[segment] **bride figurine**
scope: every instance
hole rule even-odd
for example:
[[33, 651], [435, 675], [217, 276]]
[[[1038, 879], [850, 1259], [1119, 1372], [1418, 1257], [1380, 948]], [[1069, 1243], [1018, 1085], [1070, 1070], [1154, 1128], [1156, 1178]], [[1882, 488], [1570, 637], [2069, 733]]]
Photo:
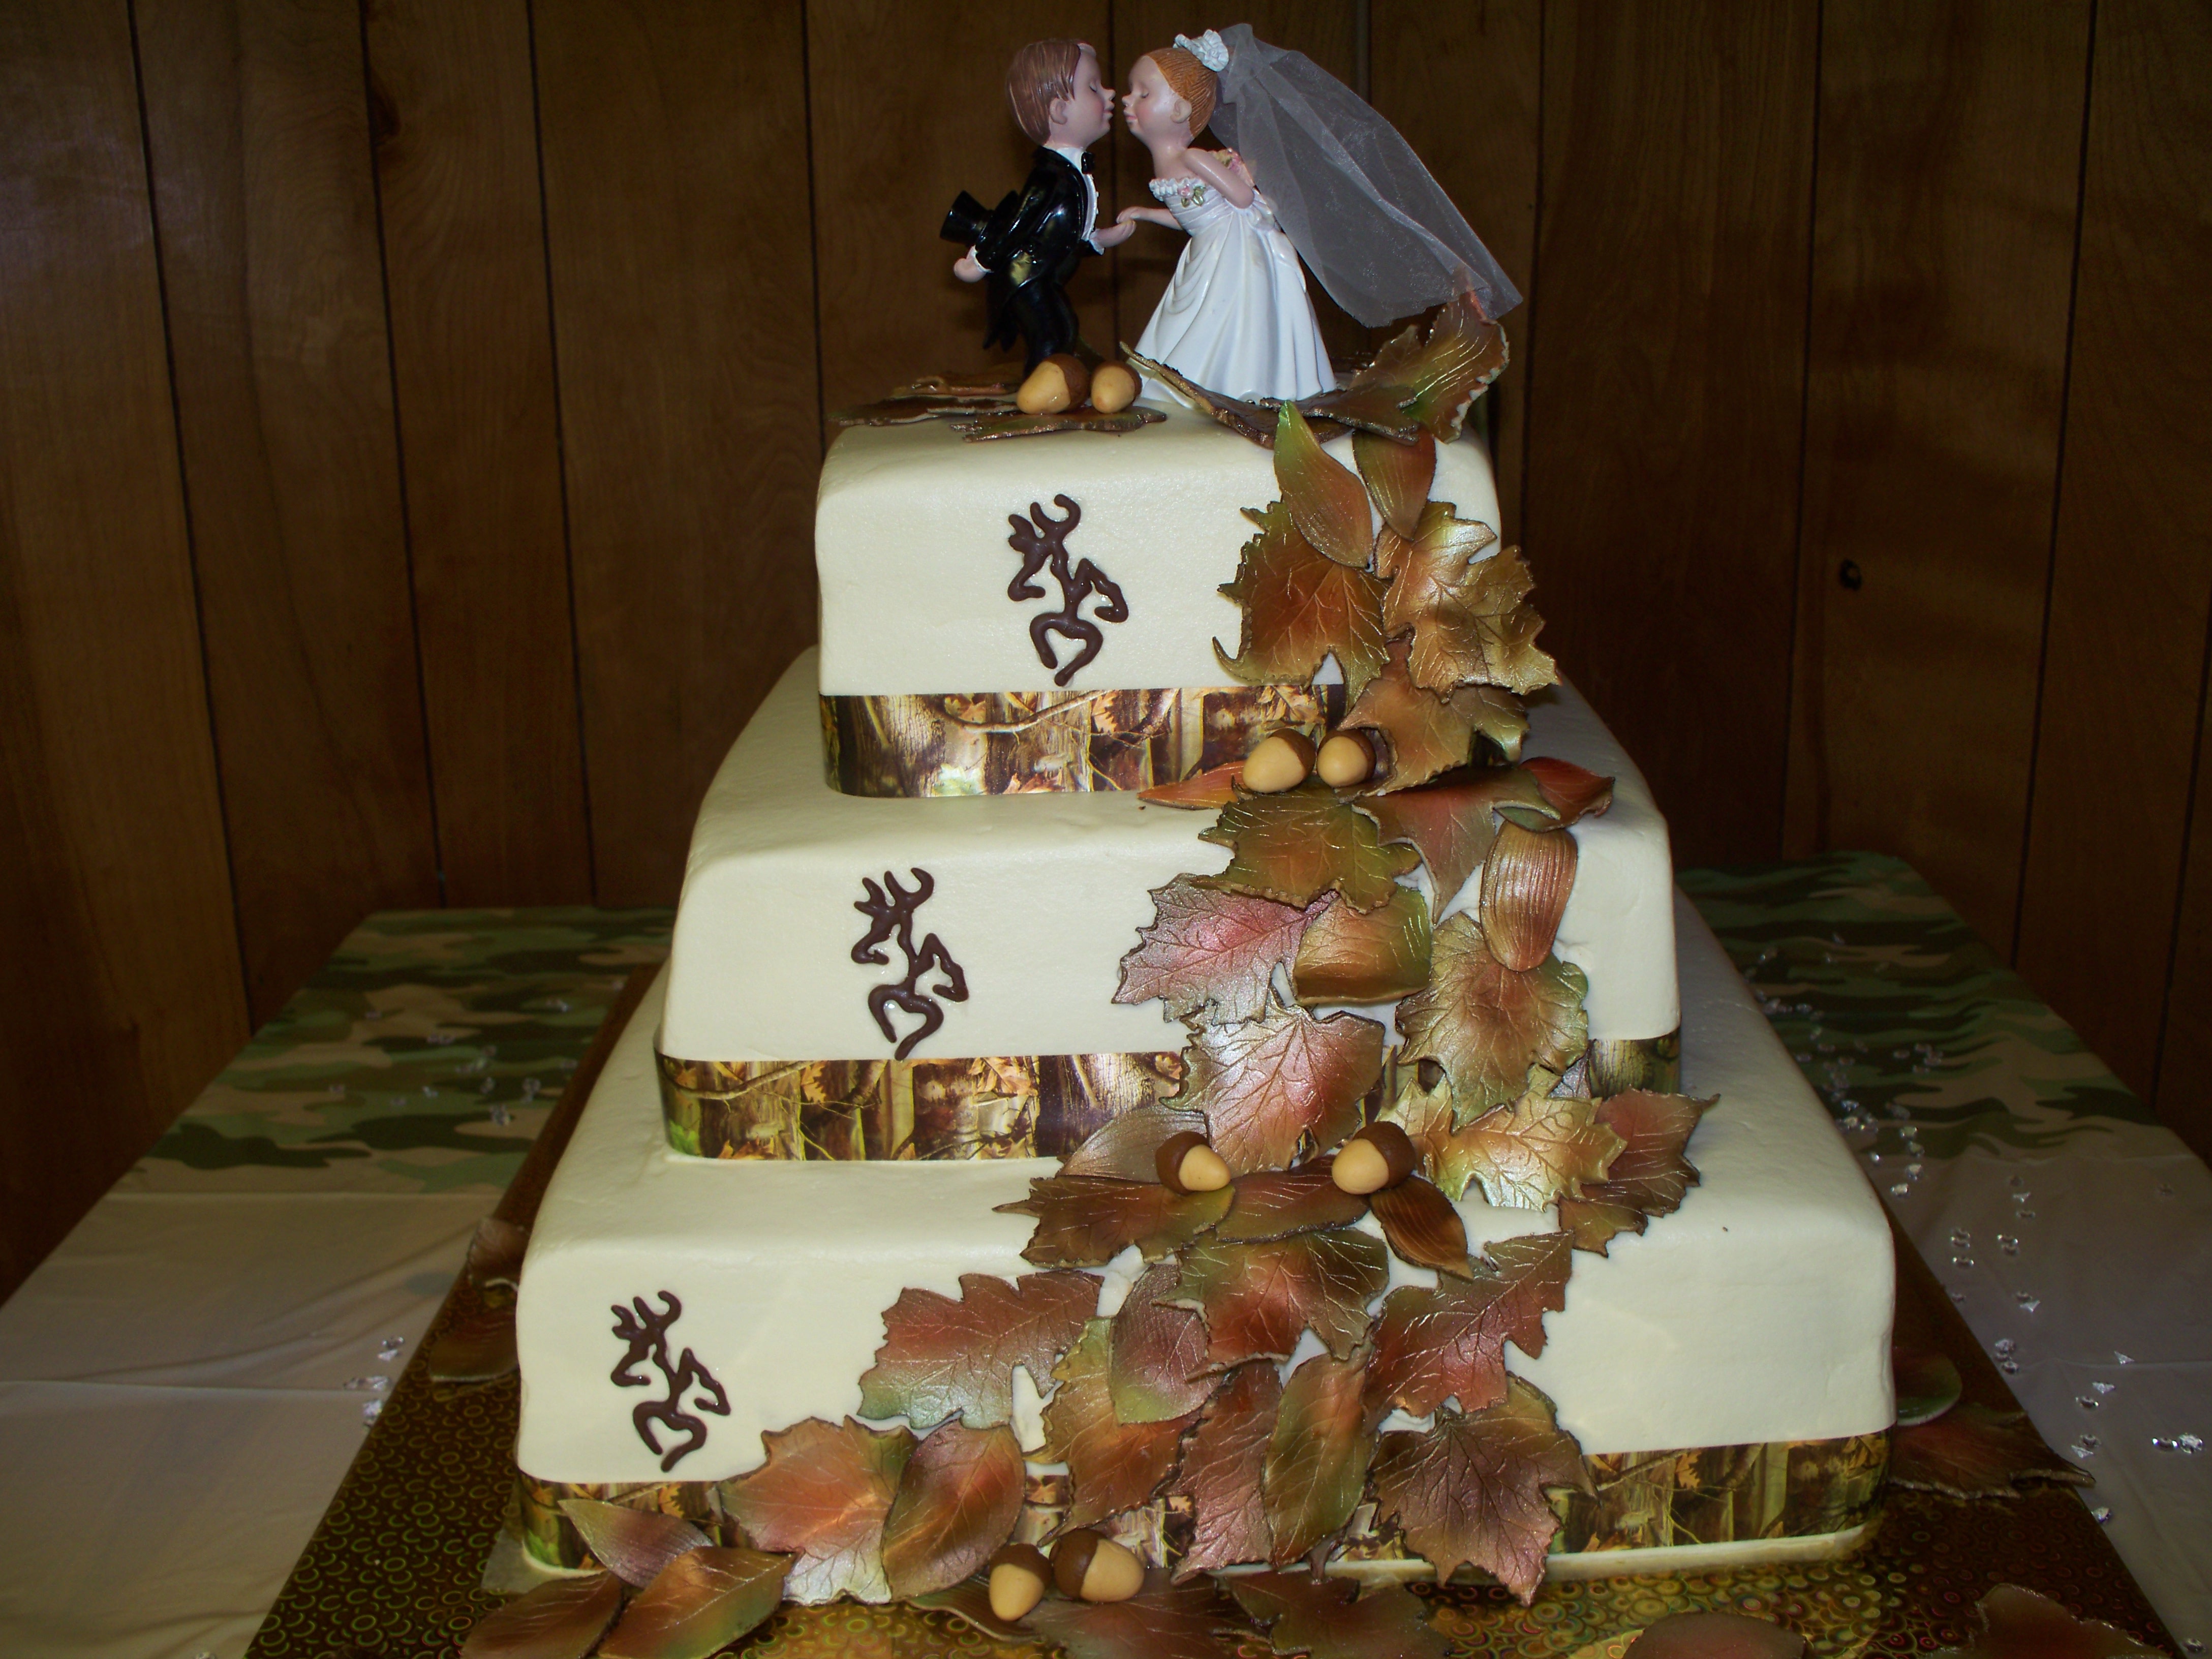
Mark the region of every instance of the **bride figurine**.
[[[1467, 293], [1494, 320], [1521, 299], [1455, 207], [1395, 129], [1348, 88], [1299, 53], [1261, 42], [1242, 24], [1146, 54], [1133, 66], [1123, 106], [1127, 124], [1153, 158], [1152, 194], [1164, 206], [1125, 208], [1117, 218], [1176, 227], [1190, 235], [1169, 288], [1135, 348], [1210, 391], [1245, 398], [1300, 399], [1335, 386], [1299, 263], [1300, 257], [1345, 311], [1367, 326], [1384, 325]], [[1194, 148], [1194, 139], [1210, 126], [1231, 148], [1217, 153]]]

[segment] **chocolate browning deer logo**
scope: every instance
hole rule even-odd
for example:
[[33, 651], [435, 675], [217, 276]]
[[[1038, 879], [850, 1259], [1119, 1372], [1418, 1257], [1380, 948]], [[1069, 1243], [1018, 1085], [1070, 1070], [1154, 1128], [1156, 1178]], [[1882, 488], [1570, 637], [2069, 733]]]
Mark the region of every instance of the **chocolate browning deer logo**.
[[[1098, 623], [1122, 623], [1128, 618], [1128, 608], [1121, 589], [1086, 557], [1071, 570], [1066, 539], [1080, 520], [1080, 507], [1064, 493], [1054, 497], [1054, 504], [1065, 510], [1066, 517], [1055, 520], [1038, 502], [1030, 503], [1029, 520], [1010, 514], [1010, 546], [1023, 556], [1023, 565], [1007, 588], [1008, 599], [1017, 601], [1045, 597], [1045, 589], [1031, 580], [1048, 564], [1060, 589], [1061, 608], [1031, 617], [1029, 635], [1042, 664], [1055, 670], [1054, 684], [1065, 688], [1074, 674], [1097, 657], [1105, 638]], [[1066, 663], [1056, 665], [1056, 653], [1047, 636], [1056, 633], [1080, 647]], [[1079, 613], [1084, 600], [1095, 595], [1103, 601], [1088, 619]]]
[[[663, 1474], [706, 1443], [708, 1427], [693, 1411], [727, 1417], [731, 1408], [723, 1387], [686, 1346], [678, 1360], [671, 1360], [668, 1329], [682, 1314], [682, 1304], [672, 1291], [659, 1292], [663, 1311], [653, 1313], [643, 1297], [633, 1297], [630, 1309], [613, 1304], [614, 1334], [629, 1346], [610, 1375], [617, 1387], [653, 1387], [653, 1379], [635, 1370], [640, 1361], [649, 1358], [661, 1376], [665, 1397], [640, 1404], [632, 1411], [635, 1427], [649, 1450], [659, 1455]], [[682, 1438], [664, 1447], [652, 1425], [657, 1424]], [[685, 1394], [696, 1392], [687, 1403]]]
[[[851, 950], [855, 963], [889, 964], [881, 945], [895, 941], [904, 957], [907, 970], [902, 981], [875, 987], [867, 996], [868, 1006], [886, 1040], [896, 1043], [896, 1059], [905, 1060], [917, 1044], [942, 1026], [944, 1014], [935, 997], [964, 1002], [969, 994], [963, 969], [933, 933], [926, 935], [918, 947], [914, 939], [915, 913], [933, 893], [933, 879], [926, 870], [911, 868], [915, 888], [903, 889], [888, 870], [880, 888], [873, 879], [863, 878], [867, 896], [854, 906], [871, 921], [870, 931]], [[889, 1013], [895, 1006], [923, 1022], [901, 1040]], [[944, 976], [926, 993], [918, 988], [919, 980], [933, 968]]]

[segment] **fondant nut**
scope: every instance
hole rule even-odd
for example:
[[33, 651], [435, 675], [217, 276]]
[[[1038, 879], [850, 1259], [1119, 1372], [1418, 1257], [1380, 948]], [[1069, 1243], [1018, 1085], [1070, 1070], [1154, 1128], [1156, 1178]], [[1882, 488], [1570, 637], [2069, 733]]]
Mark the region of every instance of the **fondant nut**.
[[1161, 1146], [1156, 1158], [1156, 1168], [1161, 1183], [1177, 1194], [1218, 1192], [1231, 1180], [1231, 1170], [1203, 1134], [1186, 1130], [1167, 1139]]
[[1032, 415], [1060, 412], [1082, 403], [1089, 390], [1090, 374], [1079, 360], [1070, 354], [1054, 354], [1046, 358], [1031, 372], [1017, 392], [1016, 403], [1021, 412]]
[[1066, 1534], [1054, 1547], [1051, 1558], [1054, 1582], [1063, 1595], [1095, 1602], [1126, 1601], [1143, 1587], [1144, 1565], [1130, 1550], [1096, 1532], [1086, 1528]]
[[1352, 788], [1369, 781], [1376, 769], [1376, 751], [1370, 738], [1358, 731], [1345, 731], [1331, 735], [1321, 746], [1315, 763], [1316, 772], [1331, 788]]
[[1304, 734], [1291, 728], [1280, 728], [1261, 740], [1246, 757], [1242, 772], [1245, 787], [1255, 793], [1273, 793], [1288, 791], [1304, 782], [1313, 769], [1316, 746]]
[[1054, 1573], [1049, 1558], [1034, 1544], [1011, 1543], [1000, 1549], [990, 1559], [988, 1595], [993, 1615], [1009, 1623], [1023, 1620], [1042, 1600]]
[[1136, 398], [1140, 386], [1136, 377], [1127, 367], [1119, 363], [1103, 363], [1091, 375], [1090, 400], [1092, 407], [1101, 414], [1115, 414], [1129, 406]]
[[1403, 1129], [1393, 1123], [1379, 1121], [1366, 1125], [1340, 1149], [1331, 1167], [1333, 1182], [1344, 1192], [1364, 1196], [1401, 1184], [1413, 1174], [1419, 1160], [1416, 1150]]

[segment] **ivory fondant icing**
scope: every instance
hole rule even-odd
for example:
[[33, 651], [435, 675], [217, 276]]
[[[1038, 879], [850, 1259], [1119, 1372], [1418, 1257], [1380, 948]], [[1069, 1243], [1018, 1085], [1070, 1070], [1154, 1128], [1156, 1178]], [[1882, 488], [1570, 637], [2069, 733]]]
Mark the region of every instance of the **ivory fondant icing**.
[[[1040, 660], [1029, 633], [1031, 617], [1059, 606], [1059, 589], [1045, 577], [1046, 599], [1012, 602], [1006, 592], [1022, 562], [1008, 544], [1009, 520], [1039, 502], [1056, 519], [1058, 494], [1078, 502], [1082, 519], [1067, 540], [1071, 560], [1089, 560], [1120, 588], [1128, 620], [1105, 625], [1098, 655], [1068, 682], [1075, 690], [1209, 687], [1224, 683], [1212, 642], [1237, 650], [1240, 611], [1217, 590], [1236, 575], [1241, 547], [1255, 532], [1241, 509], [1263, 507], [1280, 495], [1271, 453], [1178, 404], [1158, 423], [1118, 437], [967, 444], [944, 422], [845, 429], [831, 445], [820, 477], [814, 540], [821, 599], [820, 692], [829, 696], [1054, 690], [1054, 669]], [[1440, 447], [1431, 498], [1454, 503], [1459, 518], [1499, 526], [1494, 478], [1486, 447], [1470, 436]], [[1349, 466], [1352, 440], [1345, 435], [1327, 447]]]
[[[709, 789], [694, 835], [670, 963], [661, 1052], [689, 1060], [874, 1059], [893, 1051], [867, 1006], [870, 989], [903, 979], [907, 964], [895, 948], [883, 966], [855, 963], [851, 950], [869, 927], [854, 905], [889, 872], [911, 888], [916, 868], [929, 872], [933, 892], [913, 915], [915, 944], [933, 933], [963, 971], [965, 1000], [939, 999], [944, 1024], [911, 1051], [920, 1056], [1139, 1053], [1180, 1047], [1183, 1034], [1152, 1005], [1115, 1005], [1120, 963], [1154, 915], [1149, 891], [1182, 873], [1214, 873], [1227, 866], [1229, 850], [1198, 838], [1213, 816], [1146, 804], [1133, 793], [1052, 793], [927, 799], [855, 798], [831, 789], [823, 776], [812, 653], [789, 669], [733, 747]], [[1580, 866], [1555, 948], [1589, 975], [1589, 1035], [1595, 1040], [1660, 1037], [1679, 1025], [1667, 829], [1641, 776], [1596, 717], [1569, 687], [1533, 698], [1528, 753], [1555, 755], [1617, 779], [1611, 810], [1575, 825]], [[893, 1012], [902, 1037], [916, 1027], [915, 1016]], [[1447, 909], [1474, 903], [1472, 884]]]
[[[518, 1463], [534, 1478], [564, 1482], [711, 1480], [746, 1472], [763, 1460], [760, 1435], [813, 1415], [834, 1420], [859, 1409], [859, 1381], [883, 1338], [882, 1312], [910, 1285], [955, 1295], [962, 1273], [1019, 1276], [1030, 1222], [993, 1207], [1021, 1197], [1052, 1159], [949, 1164], [712, 1162], [673, 1155], [662, 1134], [652, 1041], [664, 998], [657, 986], [616, 1046], [544, 1202], [524, 1271], [516, 1327], [524, 1382]], [[1565, 1312], [1548, 1318], [1545, 1353], [1509, 1361], [1556, 1401], [1559, 1420], [1590, 1454], [1845, 1437], [1882, 1430], [1893, 1414], [1887, 1342], [1893, 1299], [1890, 1237], [1879, 1206], [1832, 1127], [1701, 921], [1677, 901], [1671, 933], [1680, 940], [1686, 1091], [1719, 1097], [1688, 1148], [1704, 1181], [1662, 1224], [1613, 1240], [1608, 1258], [1577, 1255]], [[729, 1415], [708, 1417], [706, 1443], [665, 1474], [631, 1421], [641, 1395], [609, 1380], [624, 1345], [612, 1333], [614, 1305], [673, 1291], [684, 1310], [670, 1334], [726, 1387]], [[1555, 1227], [1553, 1212], [1497, 1210], [1476, 1201], [1459, 1206], [1475, 1243]], [[1393, 1261], [1393, 1284], [1427, 1278]]]

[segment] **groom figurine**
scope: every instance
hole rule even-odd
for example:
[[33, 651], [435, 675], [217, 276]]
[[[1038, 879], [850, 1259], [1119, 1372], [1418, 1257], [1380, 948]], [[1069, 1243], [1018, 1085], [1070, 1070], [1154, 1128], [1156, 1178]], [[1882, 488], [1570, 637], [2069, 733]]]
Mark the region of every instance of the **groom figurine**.
[[1078, 320], [1063, 289], [1084, 256], [1115, 246], [1134, 231], [1133, 222], [1097, 230], [1098, 199], [1087, 149], [1111, 130], [1115, 94], [1102, 82], [1097, 53], [1087, 43], [1057, 39], [1031, 43], [1018, 51], [1007, 75], [1006, 93], [1017, 124], [1038, 146], [1025, 187], [988, 211], [963, 191], [941, 228], [944, 239], [969, 247], [952, 270], [963, 283], [988, 280], [988, 347], [1012, 346], [1018, 335], [1026, 346], [1025, 374], [1050, 355], [1070, 350], [1078, 341]]

